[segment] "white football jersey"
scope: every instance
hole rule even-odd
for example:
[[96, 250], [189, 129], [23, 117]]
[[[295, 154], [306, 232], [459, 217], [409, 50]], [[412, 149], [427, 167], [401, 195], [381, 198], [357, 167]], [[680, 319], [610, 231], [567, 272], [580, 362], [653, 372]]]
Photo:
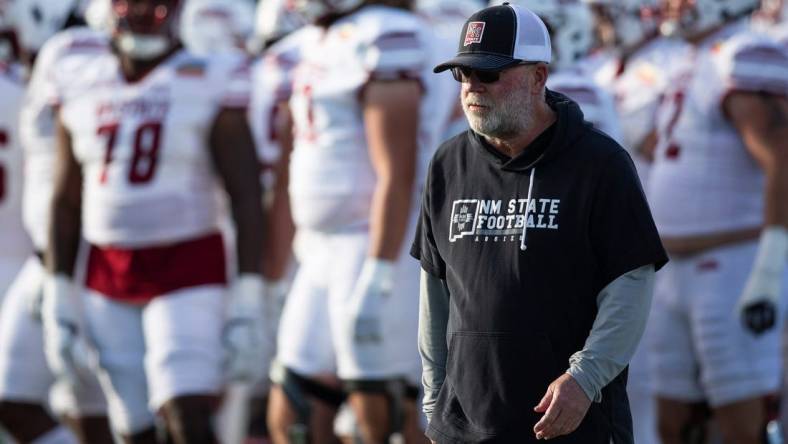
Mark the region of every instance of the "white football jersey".
[[352, 225], [364, 226], [368, 222], [371, 200], [376, 182], [368, 151], [361, 98], [366, 83], [378, 80], [415, 79], [423, 85], [423, 95], [420, 113], [419, 148], [417, 171], [419, 181], [436, 146], [437, 135], [446, 123], [434, 118], [436, 106], [447, 106], [436, 102], [437, 78], [431, 72], [433, 38], [425, 22], [412, 13], [383, 6], [368, 6], [339, 20], [326, 29], [311, 33], [312, 38], [305, 43], [302, 62], [296, 70], [290, 108], [293, 116], [295, 141], [290, 166], [290, 196], [294, 220], [297, 226], [318, 230], [331, 230]]
[[108, 42], [104, 35], [89, 28], [71, 28], [57, 34], [47, 41], [40, 51], [30, 78], [20, 118], [20, 134], [25, 156], [25, 175], [23, 209], [25, 226], [37, 250], [44, 250], [47, 246], [51, 201], [54, 184], [54, 165], [56, 157], [54, 134], [55, 120], [55, 107], [59, 99], [59, 91], [64, 86], [59, 82], [77, 78], [82, 68], [97, 54], [102, 54], [108, 52]]
[[117, 57], [111, 54], [96, 56], [62, 94], [60, 116], [71, 135], [73, 151], [83, 170], [83, 235], [92, 244], [135, 248], [172, 243], [190, 239], [218, 229], [218, 183], [208, 143], [209, 133], [221, 108], [244, 108], [248, 105], [249, 67], [244, 59], [234, 56], [208, 58], [196, 56], [185, 50], [180, 50], [165, 60], [139, 81], [131, 83], [122, 78]]
[[584, 119], [617, 141], [621, 144], [621, 130], [613, 98], [608, 92], [603, 89], [579, 69], [569, 68], [550, 73], [546, 85], [548, 89], [561, 93], [578, 103], [584, 115]]
[[596, 75], [595, 80], [613, 94], [615, 101], [622, 133], [621, 143], [633, 155], [642, 181], [646, 176], [647, 165], [645, 159], [640, 158], [635, 152], [644, 140], [656, 127], [656, 111], [664, 95], [677, 64], [674, 60], [681, 59], [683, 51], [688, 50], [688, 45], [677, 39], [655, 38], [627, 58], [625, 66], [619, 59], [611, 59]]
[[758, 227], [763, 223], [764, 202], [763, 196], [764, 176], [735, 129], [723, 113], [723, 101], [730, 91], [764, 92], [777, 95], [788, 95], [788, 53], [769, 38], [750, 34], [745, 23], [736, 23], [728, 26], [689, 52], [683, 59], [674, 61], [683, 65], [680, 73], [669, 82], [670, 87], [657, 118], [659, 141], [650, 175], [648, 195], [656, 224], [663, 236], [695, 236]]
[[[24, 83], [20, 76], [15, 72], [14, 67], [0, 63], [0, 128], [0, 228], [0, 244], [2, 248], [0, 252], [0, 257], [17, 258], [22, 260], [31, 253], [31, 245], [22, 225], [22, 210], [21, 203], [22, 199], [23, 157], [18, 132], [19, 111], [21, 107], [24, 93]], [[7, 282], [0, 282], [0, 287], [4, 286]]]
[[[281, 155], [280, 136], [277, 132], [274, 123], [277, 119], [278, 105], [289, 100], [293, 90], [293, 73], [301, 59], [302, 43], [308, 40], [309, 32], [317, 32], [316, 28], [309, 27], [298, 30], [278, 41], [267, 49], [262, 57], [255, 62], [252, 69], [252, 82], [254, 86], [251, 93], [251, 100], [249, 110], [250, 127], [254, 135], [259, 158], [264, 165], [271, 165], [277, 162]], [[270, 188], [271, 183], [264, 184]]]

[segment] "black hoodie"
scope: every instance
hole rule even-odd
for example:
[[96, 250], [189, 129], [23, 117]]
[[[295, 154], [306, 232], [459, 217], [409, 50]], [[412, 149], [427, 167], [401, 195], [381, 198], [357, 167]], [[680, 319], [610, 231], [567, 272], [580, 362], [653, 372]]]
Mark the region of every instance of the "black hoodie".
[[[667, 260], [630, 157], [615, 141], [586, 123], [577, 104], [560, 94], [547, 91], [547, 102], [557, 115], [557, 121], [520, 154], [512, 159], [499, 153], [480, 136], [470, 130], [443, 143], [432, 160], [424, 192], [418, 232], [411, 252], [425, 271], [446, 281], [450, 295], [446, 378], [439, 393], [427, 435], [440, 443], [517, 443], [536, 442], [532, 428], [542, 416], [533, 411], [550, 383], [569, 368], [569, 356], [583, 348], [597, 313], [596, 297], [607, 284], [624, 274], [652, 262], [659, 269]], [[625, 389], [626, 370], [602, 390], [602, 403], [593, 403], [580, 427], [571, 435], [551, 440], [557, 443], [616, 443], [631, 442], [631, 421]]]

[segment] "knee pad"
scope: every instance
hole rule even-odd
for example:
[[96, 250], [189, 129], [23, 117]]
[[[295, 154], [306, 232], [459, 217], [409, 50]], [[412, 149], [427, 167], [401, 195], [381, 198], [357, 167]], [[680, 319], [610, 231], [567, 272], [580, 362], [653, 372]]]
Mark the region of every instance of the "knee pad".
[[375, 394], [382, 394], [386, 396], [389, 406], [389, 435], [390, 439], [395, 435], [401, 436], [404, 426], [405, 415], [404, 404], [405, 400], [414, 400], [418, 399], [419, 389], [407, 383], [406, 379], [398, 378], [386, 380], [347, 380], [343, 381], [343, 386], [346, 392], [357, 392]]
[[337, 408], [343, 403], [346, 397], [344, 393], [340, 390], [332, 388], [303, 376], [281, 365], [277, 365], [271, 372], [271, 380], [282, 388], [284, 393], [296, 412], [297, 420], [296, 424], [292, 425], [288, 431], [290, 442], [294, 444], [305, 444], [309, 442], [308, 431], [311, 415], [310, 398], [314, 398], [321, 402]]

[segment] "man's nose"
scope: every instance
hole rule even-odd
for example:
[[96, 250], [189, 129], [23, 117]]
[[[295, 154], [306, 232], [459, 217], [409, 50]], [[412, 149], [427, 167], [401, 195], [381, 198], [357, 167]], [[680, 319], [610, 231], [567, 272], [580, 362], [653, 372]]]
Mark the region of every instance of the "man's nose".
[[480, 81], [477, 76], [475, 72], [472, 72], [470, 76], [465, 79], [462, 83], [462, 90], [469, 92], [482, 92], [486, 91], [485, 84]]

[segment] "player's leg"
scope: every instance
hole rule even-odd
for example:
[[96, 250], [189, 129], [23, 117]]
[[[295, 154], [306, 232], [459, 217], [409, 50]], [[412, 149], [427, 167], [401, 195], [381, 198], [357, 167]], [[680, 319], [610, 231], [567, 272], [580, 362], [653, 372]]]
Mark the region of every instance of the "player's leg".
[[752, 334], [743, 327], [735, 308], [748, 276], [756, 253], [757, 243], [751, 242], [716, 249], [695, 259], [695, 276], [693, 280], [693, 334], [700, 358], [701, 380], [708, 400], [718, 421], [723, 441], [727, 443], [762, 443], [767, 419], [766, 410], [766, 397], [776, 394], [779, 388], [781, 367], [780, 352], [780, 339], [781, 321], [775, 329], [757, 336]]
[[148, 383], [146, 377], [144, 364], [146, 347], [142, 324], [142, 307], [119, 302], [87, 289], [83, 300], [86, 331], [90, 339], [96, 348], [99, 364], [99, 379], [106, 398], [111, 423], [113, 428], [125, 443], [134, 444], [150, 444], [156, 442], [155, 419], [148, 406]]
[[319, 234], [301, 231], [297, 237], [295, 250], [300, 266], [282, 312], [277, 340], [277, 357], [271, 371], [272, 387], [269, 394], [268, 427], [273, 442], [278, 444], [297, 443], [300, 435], [309, 435], [313, 444], [336, 442], [333, 433], [333, 419], [343, 398], [339, 382], [335, 375], [335, 360], [328, 315], [329, 311], [326, 288], [334, 253], [325, 242], [325, 237]]
[[699, 444], [704, 442], [706, 431], [706, 417], [703, 406], [704, 394], [697, 376], [699, 372], [693, 341], [688, 290], [686, 281], [691, 275], [691, 264], [687, 261], [674, 257], [657, 276], [650, 320], [651, 327], [650, 336], [646, 338], [647, 356], [650, 373], [654, 376], [653, 386], [656, 397], [657, 417], [656, 421], [659, 438], [663, 444]]
[[629, 365], [627, 384], [627, 393], [630, 403], [630, 407], [633, 424], [633, 436], [636, 443], [641, 444], [660, 444], [657, 434], [656, 415], [657, 409], [656, 400], [653, 393], [653, 377], [648, 367], [649, 338], [653, 329], [653, 322], [649, 320], [642, 339]]
[[[112, 440], [105, 413], [106, 407], [95, 379], [88, 375], [86, 386], [76, 394], [64, 387], [60, 390], [54, 390], [53, 403], [50, 408], [50, 392], [54, 379], [47, 365], [43, 350], [42, 330], [35, 302], [41, 291], [44, 277], [43, 267], [37, 257], [30, 257], [7, 292], [0, 314], [0, 423], [18, 442], [29, 442], [46, 437], [69, 436], [71, 441], [104, 443]], [[51, 411], [53, 410], [62, 417], [72, 432], [66, 432]]]
[[[381, 319], [382, 337], [378, 343], [356, 343], [347, 333], [332, 327], [337, 354], [339, 374], [348, 393], [348, 401], [355, 414], [361, 436], [365, 443], [384, 443], [394, 434], [405, 437], [408, 442], [425, 442], [423, 431], [413, 425], [419, 424], [416, 406], [416, 397], [407, 395], [417, 389], [420, 379], [421, 367], [418, 352], [415, 346], [418, 326], [418, 262], [402, 257], [396, 264], [395, 285], [390, 296], [385, 301], [381, 312], [386, 315]], [[347, 315], [346, 302], [357, 280], [368, 250], [368, 232], [361, 231], [332, 235], [333, 251], [342, 251], [342, 256], [335, 259], [331, 272], [333, 282], [330, 297], [331, 318], [333, 325], [348, 325], [342, 320]]]
[[219, 404], [222, 381], [222, 356], [221, 331], [224, 319], [225, 287], [220, 285], [206, 285], [182, 289], [153, 299], [143, 309], [142, 319], [146, 345], [145, 368], [149, 386], [150, 408], [163, 414], [168, 431], [176, 444], [215, 443], [215, 433], [212, 427], [212, 418]]
[[268, 425], [271, 441], [276, 444], [328, 444], [337, 442], [333, 432], [333, 421], [340, 405], [344, 399], [344, 394], [341, 390], [339, 380], [333, 375], [326, 374], [322, 375], [316, 374], [302, 377], [291, 370], [281, 368], [282, 375], [273, 377], [275, 384], [271, 389], [269, 396], [268, 417]]

